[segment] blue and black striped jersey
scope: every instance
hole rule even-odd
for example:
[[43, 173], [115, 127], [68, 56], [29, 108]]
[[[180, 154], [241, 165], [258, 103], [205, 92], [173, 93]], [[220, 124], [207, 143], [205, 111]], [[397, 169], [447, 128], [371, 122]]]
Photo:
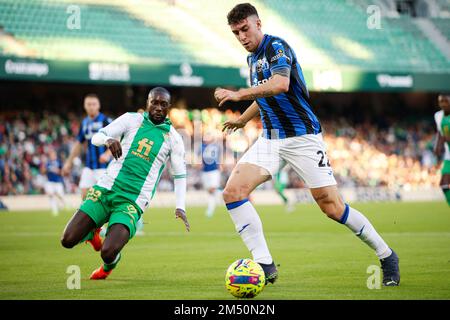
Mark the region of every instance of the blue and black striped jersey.
[[251, 86], [257, 86], [268, 81], [270, 77], [277, 73], [285, 75], [288, 74], [290, 78], [289, 91], [270, 97], [256, 99], [259, 106], [264, 132], [263, 136], [269, 139], [285, 138], [304, 135], [305, 134], [317, 134], [322, 131], [320, 123], [313, 111], [309, 99], [309, 93], [305, 81], [301, 67], [294, 52], [290, 46], [281, 38], [265, 34], [263, 39], [256, 51], [248, 56], [248, 64], [250, 68], [250, 78]]
[[99, 113], [93, 120], [88, 116], [84, 118], [81, 124], [79, 133], [77, 138], [80, 143], [82, 143], [87, 140], [88, 142], [85, 160], [85, 166], [92, 169], [99, 169], [107, 167], [108, 163], [100, 163], [99, 159], [100, 155], [106, 152], [107, 148], [104, 146], [98, 147], [92, 144], [91, 141], [92, 136], [96, 133], [102, 128], [106, 126], [112, 122], [112, 119], [108, 117], [102, 113]]
[[62, 168], [62, 164], [60, 160], [49, 160], [46, 165], [47, 173], [47, 178], [49, 182], [59, 182], [57, 183], [63, 182], [63, 179], [60, 173], [60, 171]]
[[221, 146], [216, 143], [207, 143], [203, 142], [201, 147], [202, 153], [202, 170], [203, 172], [207, 172], [212, 171], [220, 169], [219, 168], [221, 153], [220, 147]]

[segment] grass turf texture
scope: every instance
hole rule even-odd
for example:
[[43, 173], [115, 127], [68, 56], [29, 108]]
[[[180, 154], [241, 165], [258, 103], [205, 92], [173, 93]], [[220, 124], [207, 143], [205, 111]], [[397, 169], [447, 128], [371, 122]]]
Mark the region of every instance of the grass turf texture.
[[[106, 281], [89, 281], [89, 274], [102, 263], [99, 254], [89, 245], [81, 244], [71, 250], [65, 249], [60, 245], [59, 239], [65, 225], [73, 212], [66, 211], [54, 218], [49, 212], [0, 212], [0, 299], [235, 299], [224, 289], [224, 277], [227, 267], [238, 258], [250, 257], [225, 209], [220, 207], [212, 219], [207, 219], [202, 208], [191, 208], [188, 213], [192, 229], [190, 233], [185, 232], [183, 223], [175, 218], [171, 209], [157, 209], [146, 211], [145, 236], [136, 237], [124, 248], [121, 262]], [[369, 290], [366, 285], [369, 276], [366, 272], [369, 265], [380, 265], [372, 251], [345, 227], [326, 218], [315, 205], [298, 205], [295, 212], [286, 215], [282, 206], [257, 206], [263, 222], [268, 243], [279, 269], [280, 277], [276, 285], [268, 285], [256, 299], [450, 299], [450, 209], [443, 203], [387, 203], [355, 204], [372, 222], [388, 243], [399, 254], [402, 277], [400, 287]], [[67, 277], [66, 270], [69, 265], [79, 265], [81, 270], [81, 290], [69, 290], [66, 286]]]

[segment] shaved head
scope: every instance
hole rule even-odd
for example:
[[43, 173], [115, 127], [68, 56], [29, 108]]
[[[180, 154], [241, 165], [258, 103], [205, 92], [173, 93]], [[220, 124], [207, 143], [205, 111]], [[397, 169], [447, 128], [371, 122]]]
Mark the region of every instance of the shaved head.
[[439, 107], [443, 110], [444, 110], [445, 115], [450, 114], [450, 95], [448, 94], [440, 94], [438, 97], [438, 103]]
[[147, 102], [147, 111], [152, 122], [156, 124], [162, 123], [166, 118], [171, 105], [170, 102], [171, 96], [168, 90], [162, 87], [155, 87], [149, 92]]
[[169, 97], [169, 101], [171, 96], [168, 90], [162, 87], [154, 87], [149, 93], [148, 98], [157, 94], [161, 95], [165, 95]]

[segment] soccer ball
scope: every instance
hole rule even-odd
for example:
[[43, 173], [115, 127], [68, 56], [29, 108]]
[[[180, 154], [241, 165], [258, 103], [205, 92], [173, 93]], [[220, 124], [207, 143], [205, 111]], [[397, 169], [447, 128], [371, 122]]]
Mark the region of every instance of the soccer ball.
[[258, 295], [262, 291], [265, 286], [265, 273], [260, 265], [251, 259], [239, 259], [232, 263], [227, 270], [225, 278], [225, 285], [227, 290], [234, 296], [238, 298], [252, 298]]

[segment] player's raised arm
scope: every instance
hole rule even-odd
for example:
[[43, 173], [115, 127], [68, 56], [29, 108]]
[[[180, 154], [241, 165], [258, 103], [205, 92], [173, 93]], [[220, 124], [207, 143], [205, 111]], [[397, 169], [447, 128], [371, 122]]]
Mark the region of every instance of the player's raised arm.
[[174, 189], [176, 200], [176, 204], [175, 217], [182, 219], [185, 225], [187, 231], [190, 231], [190, 227], [189, 223], [187, 219], [185, 206], [187, 185], [186, 174], [185, 150], [183, 142], [181, 136], [177, 133], [173, 131], [171, 134], [171, 151], [170, 155], [171, 173], [174, 179]]
[[125, 133], [128, 127], [129, 119], [129, 115], [130, 114], [126, 113], [115, 120], [95, 134], [90, 141], [96, 146], [100, 146], [104, 145], [107, 146], [113, 156], [116, 160], [121, 157], [122, 153], [122, 149], [120, 143], [118, 139]]
[[278, 40], [272, 42], [270, 49], [266, 53], [267, 58], [269, 65], [271, 76], [268, 80], [250, 88], [243, 88], [237, 91], [228, 90], [220, 88], [217, 88], [214, 95], [220, 106], [221, 106], [227, 101], [255, 100], [259, 98], [269, 97], [288, 92], [289, 90], [291, 66], [292, 62], [292, 55], [289, 49], [284, 47], [283, 43]]
[[85, 141], [85, 139], [82, 125], [80, 125], [80, 127], [79, 132], [77, 136], [77, 140], [71, 150], [69, 155], [64, 164], [62, 170], [62, 175], [67, 176], [70, 172], [72, 168], [73, 162], [74, 159], [81, 154], [82, 146], [82, 145]]
[[289, 88], [289, 77], [279, 74], [275, 74], [266, 82], [262, 84], [255, 87], [245, 88], [235, 91], [219, 88], [216, 89], [214, 94], [215, 98], [219, 103], [219, 107], [223, 105], [227, 101], [235, 101], [250, 100], [254, 100], [258, 98], [274, 96], [283, 93], [288, 92]]

